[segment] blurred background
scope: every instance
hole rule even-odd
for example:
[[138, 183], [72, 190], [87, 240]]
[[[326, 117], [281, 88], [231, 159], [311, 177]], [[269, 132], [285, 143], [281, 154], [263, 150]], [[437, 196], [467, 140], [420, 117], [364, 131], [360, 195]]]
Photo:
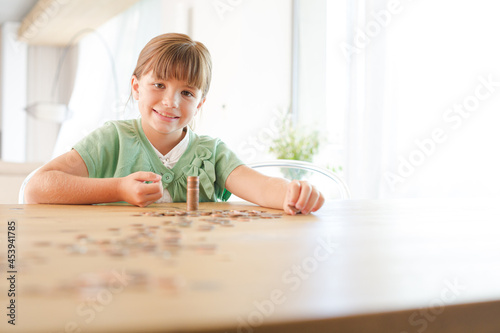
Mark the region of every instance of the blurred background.
[[207, 46], [213, 57], [213, 81], [204, 108], [195, 125], [195, 132], [221, 138], [247, 163], [276, 158], [306, 159], [335, 172], [345, 179], [355, 199], [500, 196], [500, 159], [494, 148], [500, 141], [499, 121], [500, 91], [500, 44], [495, 36], [500, 27], [495, 0], [418, 0], [100, 0], [0, 0], [0, 160], [11, 168], [18, 165], [39, 165], [71, 149], [73, 144], [108, 120], [137, 118], [139, 114], [133, 100], [129, 100], [131, 75], [140, 50], [154, 36], [168, 32], [184, 32]]

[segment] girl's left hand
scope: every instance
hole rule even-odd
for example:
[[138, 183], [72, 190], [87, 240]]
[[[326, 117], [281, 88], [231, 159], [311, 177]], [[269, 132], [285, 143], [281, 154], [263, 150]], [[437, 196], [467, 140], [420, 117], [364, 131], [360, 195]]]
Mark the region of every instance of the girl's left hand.
[[306, 181], [293, 180], [287, 186], [287, 191], [283, 205], [283, 209], [287, 214], [294, 215], [298, 213], [307, 214], [311, 212], [314, 212], [321, 208], [324, 202], [324, 196], [312, 185]]

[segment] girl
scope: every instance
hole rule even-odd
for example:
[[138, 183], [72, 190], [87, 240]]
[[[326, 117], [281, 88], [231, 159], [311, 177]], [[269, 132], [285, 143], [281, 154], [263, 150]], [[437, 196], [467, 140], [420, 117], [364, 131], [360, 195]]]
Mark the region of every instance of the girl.
[[141, 52], [131, 80], [132, 96], [137, 101], [141, 117], [137, 119], [109, 122], [76, 144], [72, 150], [56, 158], [45, 165], [32, 177], [25, 189], [26, 203], [79, 204], [107, 203], [123, 201], [142, 207], [155, 202], [177, 202], [186, 200], [187, 176], [200, 176], [200, 201], [227, 200], [232, 193], [243, 199], [265, 207], [282, 208], [287, 214], [295, 214], [297, 210], [304, 214], [316, 211], [324, 204], [323, 195], [306, 181], [290, 181], [280, 178], [268, 177], [244, 165], [226, 145], [218, 139], [196, 135], [188, 126], [204, 104], [211, 80], [211, 57], [205, 46], [185, 35], [170, 33], [153, 38]]

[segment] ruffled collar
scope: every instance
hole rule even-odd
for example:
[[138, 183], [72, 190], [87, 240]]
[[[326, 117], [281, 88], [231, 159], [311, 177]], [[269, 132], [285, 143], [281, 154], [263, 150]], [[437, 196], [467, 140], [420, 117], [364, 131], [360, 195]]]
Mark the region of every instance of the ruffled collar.
[[186, 133], [185, 134], [182, 140], [170, 151], [164, 155], [159, 152], [151, 143], [149, 140], [148, 140], [157, 155], [161, 161], [167, 168], [171, 169], [176, 164], [187, 149], [189, 145], [189, 135], [187, 127], [182, 130]]
[[201, 146], [194, 147], [194, 158], [190, 164], [183, 167], [182, 170], [186, 177], [193, 176], [198, 176], [200, 184], [200, 194], [204, 192], [207, 197], [210, 198], [214, 195], [214, 185], [216, 177], [215, 176], [215, 167], [214, 162], [210, 160], [213, 154], [207, 147]]

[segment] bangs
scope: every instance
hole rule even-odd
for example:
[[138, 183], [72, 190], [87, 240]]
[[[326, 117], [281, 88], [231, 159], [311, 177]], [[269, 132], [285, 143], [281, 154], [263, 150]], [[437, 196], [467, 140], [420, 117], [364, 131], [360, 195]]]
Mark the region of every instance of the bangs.
[[188, 86], [194, 87], [200, 89], [205, 96], [208, 91], [210, 80], [210, 75], [211, 71], [210, 64], [210, 60], [207, 60], [203, 53], [190, 43], [184, 43], [175, 45], [165, 45], [160, 52], [156, 52], [149, 60], [146, 65], [144, 73], [151, 72], [156, 79], [163, 80], [174, 79], [186, 82]]

